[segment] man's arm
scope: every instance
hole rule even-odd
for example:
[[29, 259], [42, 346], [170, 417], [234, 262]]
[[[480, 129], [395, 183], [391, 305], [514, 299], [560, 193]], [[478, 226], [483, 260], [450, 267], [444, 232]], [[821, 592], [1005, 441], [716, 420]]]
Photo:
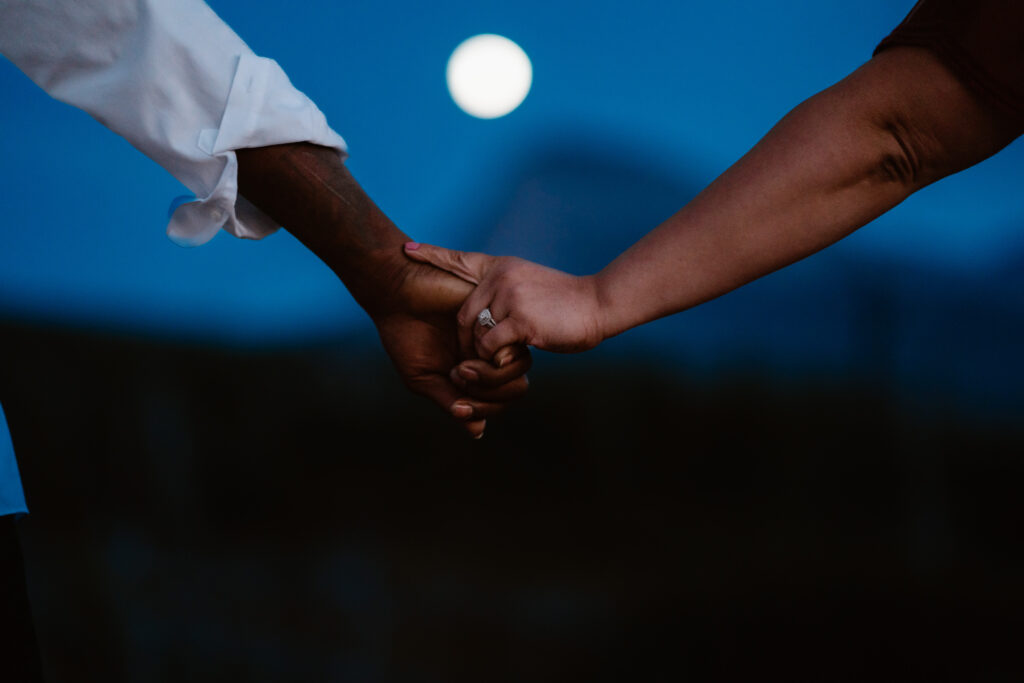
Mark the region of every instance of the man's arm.
[[[482, 433], [484, 419], [525, 389], [526, 352], [497, 372], [483, 361], [473, 360], [477, 381], [456, 386], [449, 373], [460, 359], [447, 339], [455, 337], [452, 311], [466, 291], [464, 283], [440, 271], [403, 262], [399, 245], [407, 238], [376, 208], [342, 165], [345, 144], [313, 102], [294, 87], [276, 62], [256, 55], [202, 0], [0, 0], [0, 51], [50, 95], [87, 112], [173, 174], [196, 195], [196, 200], [176, 207], [167, 230], [173, 238], [193, 244], [205, 242], [222, 228], [239, 237], [260, 238], [284, 224], [334, 269], [376, 321], [384, 343], [408, 386], [433, 399], [476, 434]], [[240, 186], [249, 201], [237, 196]]]
[[634, 326], [695, 306], [824, 248], [890, 209], [927, 184], [979, 162], [1011, 142], [1020, 132], [1019, 123], [964, 86], [929, 50], [915, 48], [894, 48], [884, 51], [841, 82], [797, 106], [749, 152], [679, 212], [652, 231], [595, 276], [575, 277], [523, 261], [452, 252], [427, 245], [407, 252], [411, 258], [437, 265], [481, 285], [468, 297], [460, 314], [465, 329], [472, 327], [472, 314], [488, 305], [500, 324], [490, 331], [476, 328], [481, 356], [514, 341], [558, 351], [581, 351]]
[[[494, 360], [497, 367], [484, 360], [467, 360], [459, 351], [453, 317], [472, 287], [461, 280], [435, 268], [411, 262], [402, 255], [402, 245], [410, 240], [373, 202], [354, 179], [335, 150], [304, 143], [238, 150], [238, 184], [241, 194], [285, 227], [334, 271], [377, 325], [382, 342], [408, 388], [427, 397], [458, 419], [473, 436], [482, 436], [486, 418], [502, 411], [506, 403], [521, 396], [528, 389], [525, 375], [531, 361], [526, 349], [503, 348]], [[462, 361], [477, 374], [470, 384], [451, 371]]]

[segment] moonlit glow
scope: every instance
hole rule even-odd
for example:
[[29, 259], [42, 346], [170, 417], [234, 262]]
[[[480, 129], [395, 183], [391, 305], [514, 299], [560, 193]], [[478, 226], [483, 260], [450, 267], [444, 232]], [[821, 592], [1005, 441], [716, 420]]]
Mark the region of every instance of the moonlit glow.
[[516, 43], [502, 36], [491, 34], [481, 34], [465, 40], [452, 53], [447, 66], [447, 84], [452, 97], [458, 106], [467, 113], [478, 118], [489, 119], [504, 116], [519, 106], [525, 98], [530, 89], [532, 81], [532, 65], [526, 54]]

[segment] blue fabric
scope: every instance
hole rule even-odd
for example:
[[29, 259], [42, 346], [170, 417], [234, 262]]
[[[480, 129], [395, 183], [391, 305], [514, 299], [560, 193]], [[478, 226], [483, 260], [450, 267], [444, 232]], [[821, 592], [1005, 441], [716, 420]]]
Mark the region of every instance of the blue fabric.
[[28, 512], [21, 483], [20, 477], [11, 439], [1, 405], [0, 408], [0, 516], [12, 514], [24, 514]]

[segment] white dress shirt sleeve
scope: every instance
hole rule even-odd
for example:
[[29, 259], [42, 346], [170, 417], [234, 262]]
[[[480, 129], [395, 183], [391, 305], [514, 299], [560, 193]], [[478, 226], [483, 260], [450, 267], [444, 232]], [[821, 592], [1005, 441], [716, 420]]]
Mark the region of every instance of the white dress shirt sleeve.
[[258, 56], [201, 0], [0, 0], [0, 51], [52, 97], [82, 109], [169, 171], [196, 195], [196, 199], [175, 207], [166, 232], [176, 242], [195, 245], [208, 241], [222, 228], [239, 237], [259, 239], [278, 228], [274, 221], [237, 194], [237, 149], [305, 141], [347, 152], [344, 140], [329, 127], [323, 114], [311, 100], [293, 86], [276, 61]]

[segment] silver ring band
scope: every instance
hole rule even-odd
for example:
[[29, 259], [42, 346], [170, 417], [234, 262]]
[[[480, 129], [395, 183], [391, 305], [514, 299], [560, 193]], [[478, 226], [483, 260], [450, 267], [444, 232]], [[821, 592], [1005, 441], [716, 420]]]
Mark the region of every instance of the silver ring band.
[[488, 328], [494, 328], [497, 324], [488, 308], [484, 308], [477, 316], [477, 322], [482, 326]]

